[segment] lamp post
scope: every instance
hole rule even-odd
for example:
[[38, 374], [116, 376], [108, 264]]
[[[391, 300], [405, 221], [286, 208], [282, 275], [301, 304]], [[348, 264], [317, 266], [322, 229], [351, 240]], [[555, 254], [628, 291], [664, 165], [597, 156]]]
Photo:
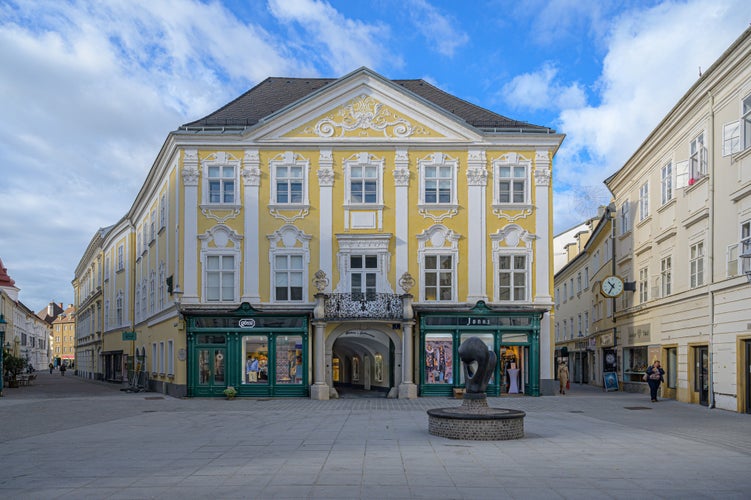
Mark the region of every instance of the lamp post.
[[2, 313], [0, 313], [0, 397], [4, 396], [3, 395], [4, 375], [3, 357], [4, 359], [4, 348], [5, 334], [7, 322], [6, 322]]

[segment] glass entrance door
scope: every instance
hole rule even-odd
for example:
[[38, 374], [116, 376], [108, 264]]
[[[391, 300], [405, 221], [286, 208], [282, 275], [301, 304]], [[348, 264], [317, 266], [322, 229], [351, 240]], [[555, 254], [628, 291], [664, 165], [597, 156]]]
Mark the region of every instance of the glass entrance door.
[[709, 402], [709, 363], [708, 346], [696, 347], [695, 372], [695, 391], [699, 392], [699, 401], [701, 405], [708, 406]]
[[223, 390], [227, 387], [226, 376], [226, 348], [222, 347], [211, 347], [209, 348], [198, 348], [196, 357], [198, 381], [196, 385], [196, 391], [198, 395], [221, 395]]

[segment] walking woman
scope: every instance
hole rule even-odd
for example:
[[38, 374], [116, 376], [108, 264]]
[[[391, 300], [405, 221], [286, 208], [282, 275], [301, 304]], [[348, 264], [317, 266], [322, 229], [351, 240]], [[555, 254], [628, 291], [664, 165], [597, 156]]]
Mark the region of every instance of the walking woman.
[[559, 386], [559, 393], [565, 395], [565, 391], [568, 387], [569, 377], [569, 372], [566, 361], [562, 361], [559, 366], [558, 370]]
[[665, 372], [661, 367], [659, 360], [655, 360], [652, 366], [648, 367], [646, 371], [647, 381], [650, 389], [651, 401], [653, 402], [657, 402], [657, 392], [659, 388], [661, 382], [664, 381], [663, 376]]

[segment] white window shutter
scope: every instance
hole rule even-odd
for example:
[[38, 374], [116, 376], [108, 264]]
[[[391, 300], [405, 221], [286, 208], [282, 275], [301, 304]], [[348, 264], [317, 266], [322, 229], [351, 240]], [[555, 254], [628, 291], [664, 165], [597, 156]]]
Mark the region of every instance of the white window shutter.
[[687, 187], [689, 180], [689, 164], [688, 160], [684, 160], [675, 164], [675, 182], [674, 184], [676, 189], [683, 188]]

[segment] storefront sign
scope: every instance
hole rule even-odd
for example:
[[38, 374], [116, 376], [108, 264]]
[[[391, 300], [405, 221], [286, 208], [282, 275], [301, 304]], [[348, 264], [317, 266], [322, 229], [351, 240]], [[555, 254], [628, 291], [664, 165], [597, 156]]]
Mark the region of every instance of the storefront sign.
[[255, 320], [252, 318], [244, 318], [239, 320], [239, 327], [242, 328], [254, 328], [256, 324]]
[[137, 336], [135, 331], [123, 331], [122, 334], [122, 340], [125, 341], [135, 341]]
[[531, 319], [527, 316], [519, 317], [497, 316], [482, 317], [462, 316], [426, 316], [423, 321], [426, 326], [531, 326]]
[[636, 326], [625, 327], [626, 337], [626, 345], [635, 345], [650, 341], [650, 325], [638, 325]]
[[608, 347], [613, 345], [613, 336], [612, 332], [610, 333], [604, 334], [599, 337], [600, 339], [600, 346], [603, 347]]

